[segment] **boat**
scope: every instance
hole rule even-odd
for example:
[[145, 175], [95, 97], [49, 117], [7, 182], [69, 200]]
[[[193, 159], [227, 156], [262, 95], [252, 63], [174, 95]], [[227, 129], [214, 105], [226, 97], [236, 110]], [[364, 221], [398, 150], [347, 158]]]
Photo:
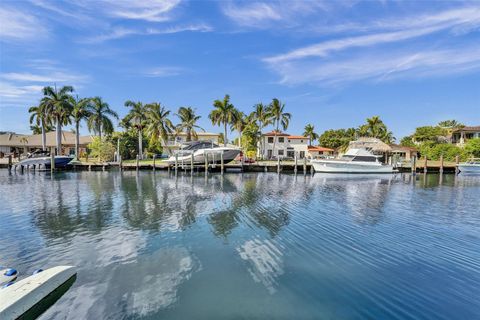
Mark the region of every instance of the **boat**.
[[459, 172], [468, 173], [480, 173], [480, 159], [476, 159], [474, 158], [469, 161], [461, 163], [458, 164], [458, 169], [461, 171]]
[[72, 266], [58, 266], [44, 270], [38, 270], [32, 275], [19, 281], [12, 282], [0, 289], [0, 319], [4, 320], [17, 319], [33, 319], [37, 317], [46, 310], [62, 296], [70, 287], [76, 279], [76, 269]]
[[397, 171], [390, 165], [383, 164], [378, 160], [379, 156], [374, 155], [370, 150], [366, 149], [351, 148], [339, 159], [316, 159], [310, 160], [315, 172], [338, 173], [393, 173]]
[[231, 147], [221, 147], [212, 142], [206, 141], [195, 141], [182, 144], [180, 150], [175, 151], [173, 155], [165, 161], [173, 165], [176, 161], [180, 164], [190, 164], [193, 153], [193, 160], [194, 164], [205, 164], [205, 154], [208, 158], [208, 163], [221, 163], [222, 157], [225, 164], [234, 160], [241, 152], [241, 148]]
[[[45, 150], [38, 150], [28, 154], [26, 159], [24, 159], [17, 163], [16, 166], [27, 166], [34, 165], [38, 166], [38, 165], [42, 166], [46, 168], [50, 168], [51, 164], [51, 159], [50, 152]], [[55, 155], [54, 158], [55, 164], [55, 168], [63, 168], [67, 167], [69, 163], [74, 159], [70, 156], [63, 156]]]

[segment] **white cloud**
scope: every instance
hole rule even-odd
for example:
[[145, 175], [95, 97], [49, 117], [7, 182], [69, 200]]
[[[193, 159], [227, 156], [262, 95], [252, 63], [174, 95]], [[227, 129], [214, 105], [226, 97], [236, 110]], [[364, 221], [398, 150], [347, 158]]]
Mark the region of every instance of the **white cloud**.
[[153, 22], [161, 22], [171, 20], [171, 11], [177, 7], [180, 3], [180, 0], [160, 0], [140, 1], [118, 0], [105, 0], [101, 2], [105, 7], [104, 11], [109, 15], [115, 17], [127, 19], [142, 20]]
[[156, 67], [148, 70], [144, 72], [144, 75], [150, 77], [166, 77], [180, 75], [183, 70], [182, 68], [174, 67]]
[[275, 65], [274, 69], [281, 77], [281, 83], [288, 84], [314, 83], [321, 85], [335, 85], [358, 80], [369, 79], [380, 81], [391, 79], [410, 77], [422, 77], [448, 75], [462, 73], [480, 69], [480, 45], [461, 48], [440, 50], [411, 51], [396, 53], [385, 53], [367, 54], [344, 59], [334, 59], [327, 62], [313, 61], [294, 61]]
[[[399, 77], [414, 76], [428, 76], [466, 72], [478, 69], [480, 45], [469, 45], [472, 40], [466, 39], [462, 42], [456, 41], [453, 49], [450, 39], [475, 30], [480, 27], [480, 8], [470, 7], [439, 12], [433, 14], [405, 17], [395, 20], [374, 22], [366, 26], [364, 30], [374, 30], [378, 32], [372, 34], [352, 36], [326, 41], [295, 49], [285, 53], [264, 58], [263, 60], [270, 69], [281, 76], [281, 82], [286, 84], [315, 83], [328, 85], [364, 79], [375, 79], [379, 81]], [[427, 38], [421, 38], [436, 33], [436, 43], [429, 42]], [[415, 40], [414, 50], [411, 46], [403, 44]], [[461, 42], [464, 48], [458, 48]]]
[[87, 43], [98, 43], [110, 40], [120, 39], [126, 37], [136, 35], [146, 36], [147, 35], [153, 35], [170, 34], [184, 32], [209, 32], [213, 30], [209, 25], [203, 24], [192, 24], [194, 25], [176, 26], [169, 27], [163, 28], [158, 28], [136, 29], [120, 27], [114, 28], [108, 33], [102, 34], [83, 40], [82, 42]]
[[297, 18], [317, 12], [320, 10], [326, 10], [328, 6], [328, 2], [316, 1], [269, 1], [267, 2], [245, 2], [245, 4], [235, 4], [231, 2], [226, 3], [222, 6], [222, 10], [225, 15], [237, 24], [241, 26], [260, 28], [266, 28], [273, 25], [277, 27], [284, 27], [289, 25], [298, 23]]
[[[396, 42], [423, 36], [446, 29], [452, 29], [457, 30], [476, 27], [480, 26], [480, 8], [465, 8], [460, 10], [445, 11], [434, 15], [405, 19], [398, 21], [392, 21], [386, 28], [404, 28], [408, 26], [410, 27], [401, 31], [387, 32], [382, 32], [374, 34], [346, 38], [327, 41], [312, 45], [293, 50], [287, 53], [278, 55], [264, 59], [267, 63], [275, 63], [310, 57], [323, 57], [334, 51], [339, 51], [354, 47], [359, 47], [372, 46], [385, 43]], [[378, 27], [384, 26], [383, 22], [373, 24]]]
[[38, 82], [47, 82], [51, 83], [58, 82], [82, 82], [86, 80], [86, 77], [82, 75], [69, 74], [62, 71], [56, 71], [51, 73], [45, 74], [19, 73], [16, 72], [0, 74], [0, 78], [7, 80], [17, 81]]
[[5, 7], [0, 7], [0, 39], [7, 41], [30, 41], [45, 38], [48, 34], [47, 28], [34, 16], [20, 11], [16, 9]]

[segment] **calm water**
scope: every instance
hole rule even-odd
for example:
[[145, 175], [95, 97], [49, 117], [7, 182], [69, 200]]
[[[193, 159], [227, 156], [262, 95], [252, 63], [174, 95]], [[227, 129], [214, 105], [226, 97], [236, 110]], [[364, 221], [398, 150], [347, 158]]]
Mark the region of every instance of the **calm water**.
[[480, 319], [480, 176], [445, 175], [441, 182], [439, 175], [417, 176], [342, 176], [254, 174], [198, 175], [181, 174], [176, 178], [165, 173], [139, 172], [84, 172], [58, 173], [53, 178], [47, 173], [9, 174], [3, 169], [0, 174], [0, 264], [15, 267], [25, 275], [40, 267], [45, 268], [61, 264], [78, 265], [78, 279], [70, 290], [43, 315], [42, 319], [266, 319]]

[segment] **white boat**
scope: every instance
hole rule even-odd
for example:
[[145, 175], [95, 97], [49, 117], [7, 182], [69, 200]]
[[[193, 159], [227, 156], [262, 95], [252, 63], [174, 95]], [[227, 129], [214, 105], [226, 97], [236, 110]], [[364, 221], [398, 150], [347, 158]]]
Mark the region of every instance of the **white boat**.
[[460, 163], [458, 165], [458, 169], [461, 171], [459, 172], [468, 173], [480, 173], [480, 159], [472, 159], [471, 161]]
[[[49, 151], [43, 151], [39, 150], [30, 154], [23, 160], [17, 163], [16, 166], [20, 166], [41, 165], [45, 168], [50, 168], [51, 164], [51, 159]], [[67, 156], [62, 156], [56, 155], [58, 156], [54, 156], [55, 168], [63, 168], [67, 166], [73, 159], [73, 157]]]
[[232, 161], [240, 154], [241, 150], [240, 148], [232, 147], [222, 147], [207, 141], [195, 141], [193, 142], [188, 142], [182, 145], [180, 150], [175, 151], [175, 154], [166, 160], [164, 160], [173, 165], [177, 160], [178, 163], [187, 165], [191, 163], [192, 153], [194, 158], [194, 164], [204, 164], [206, 155], [208, 158], [208, 163], [220, 163], [223, 155], [223, 161], [225, 164]]
[[24, 318], [35, 318], [44, 311], [64, 293], [71, 285], [75, 281], [76, 273], [75, 267], [71, 266], [57, 266], [34, 274], [24, 279], [20, 280], [0, 289], [0, 319], [5, 320]]
[[383, 164], [377, 159], [380, 157], [375, 155], [366, 149], [357, 149], [351, 148], [339, 159], [317, 159], [311, 160], [311, 163], [316, 172], [337, 173], [393, 173], [397, 171], [390, 165]]

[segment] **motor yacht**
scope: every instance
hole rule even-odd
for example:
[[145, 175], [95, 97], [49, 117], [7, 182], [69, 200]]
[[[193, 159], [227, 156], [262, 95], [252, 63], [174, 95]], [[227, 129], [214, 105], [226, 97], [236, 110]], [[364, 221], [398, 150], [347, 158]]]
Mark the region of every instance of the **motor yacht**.
[[311, 160], [311, 164], [316, 172], [339, 173], [393, 173], [397, 171], [390, 165], [382, 164], [379, 160], [379, 156], [374, 155], [372, 152], [366, 149], [361, 149], [351, 148], [339, 159], [315, 159]]
[[[46, 168], [50, 168], [51, 164], [51, 159], [50, 152], [45, 150], [38, 150], [28, 154], [26, 159], [22, 160], [15, 165], [19, 166], [40, 165]], [[74, 158], [70, 156], [62, 156], [56, 155], [58, 156], [54, 156], [55, 168], [63, 168], [67, 166]]]
[[232, 147], [222, 147], [212, 142], [206, 141], [195, 141], [182, 144], [180, 149], [175, 151], [173, 155], [165, 161], [172, 164], [176, 161], [179, 163], [190, 164], [192, 155], [193, 153], [193, 160], [194, 164], [205, 164], [205, 156], [207, 156], [208, 163], [220, 163], [223, 155], [223, 161], [225, 164], [232, 161], [240, 154], [241, 150], [240, 148]]

